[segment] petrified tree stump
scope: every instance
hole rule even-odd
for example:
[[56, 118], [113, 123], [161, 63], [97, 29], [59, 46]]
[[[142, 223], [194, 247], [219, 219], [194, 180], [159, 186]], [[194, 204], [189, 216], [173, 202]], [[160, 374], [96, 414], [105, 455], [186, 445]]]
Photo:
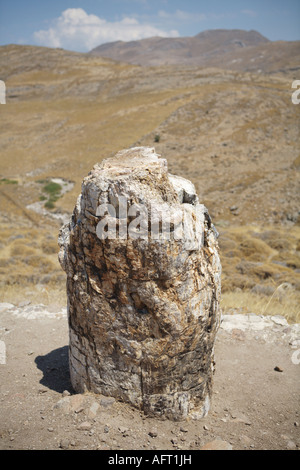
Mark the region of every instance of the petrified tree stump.
[[116, 156], [95, 166], [85, 179], [71, 221], [61, 229], [59, 240], [61, 248], [59, 256], [60, 262], [67, 275], [68, 312], [70, 341], [69, 345], [71, 381], [75, 390], [81, 393], [87, 390], [106, 395], [128, 402], [154, 416], [165, 416], [176, 421], [190, 416], [195, 419], [205, 416], [209, 410], [214, 366], [214, 342], [219, 323], [220, 278], [221, 272], [216, 233], [206, 209], [199, 201], [192, 182], [169, 174], [166, 160], [159, 157], [152, 148], [137, 147], [119, 152]]

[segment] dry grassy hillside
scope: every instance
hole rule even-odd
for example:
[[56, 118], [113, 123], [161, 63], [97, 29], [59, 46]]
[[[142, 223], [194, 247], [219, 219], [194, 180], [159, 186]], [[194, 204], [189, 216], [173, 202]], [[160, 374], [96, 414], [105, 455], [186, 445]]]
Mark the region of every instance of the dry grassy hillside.
[[238, 71], [179, 66], [143, 67], [120, 63], [94, 56], [46, 48], [13, 45], [0, 47], [0, 79], [5, 80], [7, 89], [7, 104], [0, 106], [1, 133], [0, 150], [0, 301], [22, 302], [27, 300], [61, 305], [65, 303], [65, 277], [57, 261], [57, 235], [61, 221], [72, 211], [83, 178], [95, 163], [121, 149], [134, 145], [151, 145], [168, 160], [170, 172], [189, 178], [196, 186], [201, 200], [208, 208], [219, 232], [223, 271], [223, 310], [240, 309], [257, 313], [283, 314], [291, 321], [300, 321], [299, 302], [300, 298], [299, 153], [299, 106], [291, 104], [293, 75], [267, 75]]

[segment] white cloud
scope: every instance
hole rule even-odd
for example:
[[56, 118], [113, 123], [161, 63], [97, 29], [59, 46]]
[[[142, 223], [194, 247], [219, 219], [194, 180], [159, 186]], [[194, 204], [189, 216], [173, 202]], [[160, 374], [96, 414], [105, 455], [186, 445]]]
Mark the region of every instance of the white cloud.
[[88, 51], [101, 44], [118, 40], [128, 41], [141, 39], [154, 36], [169, 37], [178, 37], [179, 33], [175, 30], [167, 31], [158, 28], [150, 24], [143, 24], [134, 18], [126, 17], [119, 21], [111, 22], [92, 14], [87, 14], [82, 8], [71, 8], [62, 12], [61, 16], [55, 20], [52, 26], [46, 30], [41, 30], [34, 33], [35, 41], [40, 45], [51, 47], [59, 47], [81, 51]]

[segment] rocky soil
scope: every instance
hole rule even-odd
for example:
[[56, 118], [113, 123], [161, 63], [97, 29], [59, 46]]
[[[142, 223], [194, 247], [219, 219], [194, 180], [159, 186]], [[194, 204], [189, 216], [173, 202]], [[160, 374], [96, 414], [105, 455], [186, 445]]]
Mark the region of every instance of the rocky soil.
[[242, 450], [297, 450], [300, 446], [299, 380], [300, 342], [300, 324], [289, 325], [283, 317], [236, 314], [224, 316], [217, 337], [215, 348], [216, 368], [211, 409], [207, 417], [201, 420], [189, 420], [177, 422], [148, 418], [141, 411], [104, 395], [84, 394], [75, 394], [70, 384], [68, 364], [68, 330], [66, 309], [57, 310], [26, 303], [19, 305], [0, 303], [1, 320], [0, 331], [0, 384], [1, 421], [0, 430], [0, 449], [12, 449], [129, 450], [199, 450], [207, 448]]

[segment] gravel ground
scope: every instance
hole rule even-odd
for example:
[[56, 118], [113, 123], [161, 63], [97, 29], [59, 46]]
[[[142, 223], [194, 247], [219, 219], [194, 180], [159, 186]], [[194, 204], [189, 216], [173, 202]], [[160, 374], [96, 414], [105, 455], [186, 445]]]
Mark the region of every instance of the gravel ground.
[[29, 304], [25, 305], [0, 304], [1, 321], [0, 326], [0, 399], [1, 403], [0, 448], [4, 450], [62, 450], [168, 450], [172, 451], [212, 449], [245, 450], [296, 450], [300, 448], [299, 374], [300, 350], [300, 325], [288, 325], [284, 317], [264, 317], [253, 315], [224, 315], [217, 337], [215, 348], [216, 369], [211, 409], [207, 417], [199, 421], [190, 420], [178, 422], [148, 418], [140, 411], [111, 397], [91, 394], [74, 394], [69, 378], [68, 363], [68, 330], [66, 310], [52, 311], [43, 306]]

